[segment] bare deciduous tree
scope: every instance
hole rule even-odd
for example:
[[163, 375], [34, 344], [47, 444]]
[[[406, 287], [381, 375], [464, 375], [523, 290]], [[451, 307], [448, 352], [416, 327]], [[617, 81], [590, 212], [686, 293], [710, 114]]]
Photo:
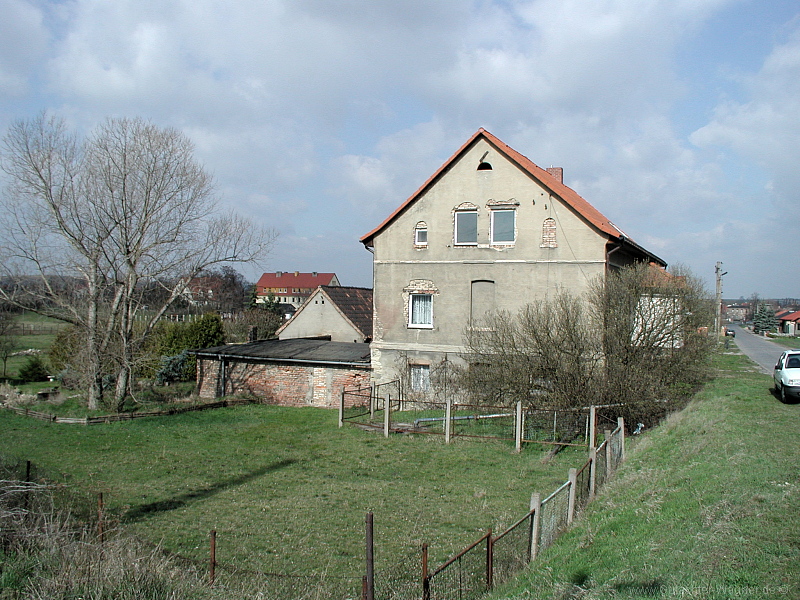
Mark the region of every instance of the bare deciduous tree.
[[[188, 280], [203, 270], [219, 264], [254, 261], [268, 251], [276, 235], [236, 215], [218, 213], [212, 179], [194, 158], [191, 140], [175, 129], [161, 128], [141, 119], [109, 119], [83, 141], [69, 132], [61, 119], [43, 114], [34, 120], [13, 123], [5, 137], [2, 149], [2, 167], [11, 180], [2, 201], [5, 241], [2, 245], [4, 280], [0, 295], [9, 302], [69, 322], [85, 332], [88, 347], [90, 379], [89, 406], [96, 409], [103, 398], [103, 361], [112, 356], [115, 366], [116, 402], [119, 407], [129, 388], [137, 351], [160, 317], [183, 291]], [[144, 326], [134, 324], [143, 307], [143, 293], [154, 285], [164, 287], [163, 302], [149, 310]]]
[[517, 314], [499, 313], [488, 316], [483, 327], [472, 327], [465, 332], [468, 364], [461, 375], [461, 383], [474, 400], [494, 404], [511, 404], [519, 400], [541, 407], [575, 407], [589, 404], [624, 403], [631, 407], [628, 416], [638, 418], [658, 417], [669, 405], [663, 401], [687, 396], [707, 370], [711, 341], [706, 332], [713, 319], [713, 305], [699, 280], [680, 267], [669, 273], [648, 264], [631, 266], [596, 280], [585, 297], [579, 298], [563, 293], [550, 300], [530, 304]]

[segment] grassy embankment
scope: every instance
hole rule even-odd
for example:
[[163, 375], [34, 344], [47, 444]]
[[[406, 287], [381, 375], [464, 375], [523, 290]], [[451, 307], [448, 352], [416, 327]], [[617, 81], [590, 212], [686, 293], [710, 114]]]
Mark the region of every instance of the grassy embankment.
[[703, 600], [800, 598], [800, 405], [782, 405], [770, 392], [771, 378], [758, 373], [743, 356], [725, 355], [719, 361], [719, 376], [702, 391], [687, 409], [669, 418], [663, 426], [642, 436], [612, 483], [601, 494], [571, 530], [543, 555], [541, 560], [515, 582], [491, 596], [506, 599], [694, 599]]

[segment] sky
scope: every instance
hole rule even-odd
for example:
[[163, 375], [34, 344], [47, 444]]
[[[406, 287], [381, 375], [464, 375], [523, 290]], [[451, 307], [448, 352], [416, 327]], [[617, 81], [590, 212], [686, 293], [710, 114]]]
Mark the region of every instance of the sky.
[[195, 155], [215, 178], [220, 204], [280, 233], [274, 251], [261, 263], [242, 270], [253, 282], [263, 270], [335, 272], [343, 285], [372, 286], [371, 254], [358, 242], [408, 197], [481, 126], [542, 167], [563, 166], [565, 181], [637, 242], [672, 265], [686, 265], [714, 291], [715, 263], [724, 263], [723, 297], [800, 298], [798, 231], [800, 227], [800, 0], [251, 0], [0, 0], [0, 134], [15, 120], [32, 118], [45, 109], [63, 118], [82, 135], [109, 117], [141, 117], [183, 131], [195, 145]]

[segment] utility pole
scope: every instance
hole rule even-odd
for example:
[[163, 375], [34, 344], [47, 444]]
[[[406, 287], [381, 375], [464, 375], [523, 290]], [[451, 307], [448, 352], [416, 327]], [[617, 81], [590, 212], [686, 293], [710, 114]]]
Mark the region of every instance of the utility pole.
[[726, 272], [722, 272], [722, 262], [718, 261], [715, 267], [716, 291], [715, 329], [715, 339], [719, 340], [719, 335], [721, 328], [721, 322], [722, 312], [721, 308], [722, 296], [722, 277], [728, 273]]

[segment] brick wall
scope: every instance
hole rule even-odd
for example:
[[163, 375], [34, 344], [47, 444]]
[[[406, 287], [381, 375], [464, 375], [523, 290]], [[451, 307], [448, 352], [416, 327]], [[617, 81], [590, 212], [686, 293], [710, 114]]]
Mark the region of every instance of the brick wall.
[[[243, 394], [253, 395], [266, 403], [288, 406], [301, 406], [338, 407], [342, 390], [361, 386], [370, 387], [370, 372], [368, 368], [340, 367], [321, 367], [308, 365], [257, 363], [239, 361], [235, 362], [228, 361], [225, 365], [225, 386], [224, 395]], [[198, 360], [197, 371], [198, 389], [200, 397], [209, 399], [223, 395], [220, 373], [221, 361], [204, 359]]]

